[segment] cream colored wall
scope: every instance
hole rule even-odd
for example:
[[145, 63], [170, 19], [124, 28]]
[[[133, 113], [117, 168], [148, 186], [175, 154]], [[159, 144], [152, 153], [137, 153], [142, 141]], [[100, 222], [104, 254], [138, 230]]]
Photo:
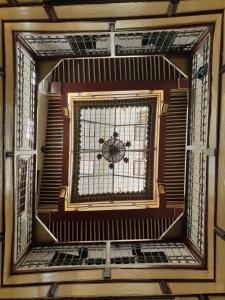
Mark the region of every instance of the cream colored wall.
[[82, 284], [60, 285], [56, 292], [56, 297], [99, 297], [101, 294], [101, 297], [108, 297], [125, 296], [129, 297], [130, 296], [137, 296], [162, 295], [162, 292], [158, 283], [135, 283], [137, 284], [129, 283], [124, 283], [104, 284], [98, 283], [100, 284]]
[[200, 11], [214, 10], [221, 9], [225, 8], [225, 4], [224, 0], [183, 0], [184, 1], [180, 1], [176, 13], [190, 13]]
[[30, 19], [43, 19], [48, 20], [48, 17], [44, 9], [40, 6], [41, 7], [14, 7], [4, 8], [0, 8], [0, 19], [5, 20], [23, 20], [27, 20], [28, 15]]
[[46, 297], [49, 289], [51, 287], [48, 285], [44, 285], [46, 286], [40, 286], [20, 287], [5, 287], [0, 289], [0, 299], [20, 299], [28, 298], [33, 299], [42, 297]]
[[158, 1], [154, 3], [143, 2], [133, 3], [129, 3], [129, 5], [126, 3], [116, 3], [93, 5], [86, 5], [56, 6], [54, 7], [57, 15], [60, 18], [68, 19], [73, 18], [81, 18], [83, 19], [100, 17], [105, 18], [113, 16], [115, 17], [130, 16], [158, 15], [162, 14], [166, 14], [168, 7], [169, 3], [167, 2]]

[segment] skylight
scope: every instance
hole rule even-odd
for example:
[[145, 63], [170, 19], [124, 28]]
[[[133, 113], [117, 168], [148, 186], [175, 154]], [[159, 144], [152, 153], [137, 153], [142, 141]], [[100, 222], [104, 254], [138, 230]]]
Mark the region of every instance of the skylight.
[[[130, 196], [143, 199], [151, 199], [152, 195], [152, 168], [154, 141], [154, 133], [156, 102], [154, 99], [138, 99], [140, 100], [118, 101], [97, 101], [90, 103], [86, 103], [74, 104], [74, 163], [73, 182], [72, 201], [89, 201], [96, 195], [106, 194], [114, 199], [129, 198]], [[79, 145], [75, 142], [79, 139]], [[80, 137], [76, 139], [78, 133]], [[113, 146], [115, 151], [111, 151]]]

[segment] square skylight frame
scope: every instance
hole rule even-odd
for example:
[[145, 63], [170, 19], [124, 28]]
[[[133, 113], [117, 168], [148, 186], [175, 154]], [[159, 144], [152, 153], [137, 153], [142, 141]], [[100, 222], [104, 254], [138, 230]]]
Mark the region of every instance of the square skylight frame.
[[[121, 100], [117, 100], [111, 101], [112, 100], [82, 101], [78, 101], [74, 103], [74, 111], [73, 134], [74, 132], [73, 141], [74, 145], [73, 154], [73, 169], [72, 184], [71, 203], [87, 202], [123, 200], [148, 200], [153, 198], [153, 187], [154, 183], [153, 180], [154, 153], [155, 129], [156, 117], [157, 98], [144, 98], [136, 99]], [[92, 107], [96, 108], [111, 107], [136, 107], [139, 106], [144, 106], [148, 107], [149, 113], [147, 122], [148, 126], [147, 133], [147, 148], [149, 149], [150, 153], [149, 157], [146, 158], [146, 165], [145, 188], [143, 192], [137, 191], [128, 192], [106, 193], [97, 193], [93, 195], [89, 194], [80, 195], [78, 190], [79, 178], [80, 155], [81, 133], [80, 123], [81, 123], [80, 117], [80, 113], [82, 109]]]

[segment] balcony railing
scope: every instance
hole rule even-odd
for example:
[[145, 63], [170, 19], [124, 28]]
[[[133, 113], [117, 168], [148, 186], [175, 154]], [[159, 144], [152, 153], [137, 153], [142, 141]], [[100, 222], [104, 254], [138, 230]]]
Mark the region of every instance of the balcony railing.
[[196, 266], [199, 262], [191, 253], [183, 243], [138, 242], [109, 242], [103, 243], [104, 242], [87, 243], [76, 243], [72, 245], [58, 245], [39, 247], [34, 247], [26, 259], [21, 264], [18, 269], [22, 271], [41, 270], [46, 271], [46, 269], [52, 270], [56, 269], [89, 268], [126, 267], [133, 268], [137, 267], [141, 268], [152, 267], [161, 265], [163, 267], [172, 266], [176, 267], [189, 266]]
[[15, 178], [16, 182], [15, 189], [15, 216], [16, 220], [15, 233], [15, 248], [14, 259], [17, 260], [26, 250], [32, 240], [32, 228], [34, 195], [35, 179], [34, 175], [35, 167], [35, 100], [35, 62], [27, 51], [22, 47], [20, 43], [17, 43], [16, 48], [16, 85], [15, 108], [16, 119], [15, 126], [15, 148], [14, 157], [16, 166], [15, 169]]
[[187, 193], [186, 197], [187, 201], [187, 236], [192, 242], [202, 257], [205, 253], [205, 242], [206, 218], [205, 218], [207, 202], [207, 157], [206, 153], [208, 142], [208, 124], [210, 100], [209, 72], [210, 58], [210, 34], [209, 34], [193, 56], [192, 63], [192, 82], [190, 94], [190, 104], [189, 108], [190, 114], [189, 116], [190, 124], [188, 135], [187, 166]]

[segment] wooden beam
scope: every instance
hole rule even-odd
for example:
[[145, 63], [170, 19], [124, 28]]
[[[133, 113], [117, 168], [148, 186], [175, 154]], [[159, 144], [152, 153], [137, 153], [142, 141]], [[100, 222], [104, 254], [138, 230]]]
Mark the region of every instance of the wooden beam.
[[225, 241], [225, 231], [219, 227], [217, 226], [215, 226], [215, 230], [214, 228], [216, 234]]
[[53, 22], [58, 22], [58, 18], [55, 10], [53, 6], [49, 4], [43, 4], [43, 8], [44, 8], [48, 16], [50, 21]]
[[[64, 199], [59, 199], [58, 203], [58, 207], [59, 211], [51, 211], [51, 220], [56, 221], [60, 219], [63, 221], [77, 220], [90, 219], [94, 220], [95, 219], [99, 219], [108, 220], [106, 219], [115, 220], [115, 210], [109, 210], [103, 211], [99, 210], [87, 211], [65, 211], [64, 206]], [[121, 219], [138, 217], [139, 218], [164, 218], [168, 217], [173, 218], [174, 216], [174, 208], [167, 208], [156, 208], [152, 209], [152, 208], [143, 209], [121, 210], [116, 210], [116, 218]], [[45, 213], [43, 216], [43, 219], [46, 221], [49, 216]], [[42, 212], [39, 215], [42, 220], [42, 214]]]
[[166, 281], [165, 280], [161, 280], [159, 283], [160, 287], [161, 290], [164, 295], [171, 295], [172, 293]]
[[[180, 86], [180, 81], [177, 79], [171, 79], [167, 80], [140, 80], [124, 81], [118, 82], [120, 81], [110, 82], [97, 82], [75, 83], [64, 83], [63, 85], [63, 89], [64, 93], [82, 92], [101, 91], [112, 91], [131, 90], [131, 86], [132, 86], [132, 90], [153, 90], [178, 89]], [[184, 85], [188, 85], [188, 79], [183, 79], [182, 83], [182, 87], [183, 89]]]
[[[78, 5], [97, 4], [101, 4], [118, 3], [129, 3], [127, 4], [134, 2], [143, 2], [143, 0], [62, 0], [44, 0], [43, 2], [47, 4], [50, 3], [55, 6], [66, 5]], [[152, 2], [152, 0], [145, 0], [145, 2]], [[165, 2], [168, 0], [160, 0]]]
[[181, 0], [170, 0], [170, 2], [167, 13], [168, 17], [173, 17], [176, 13], [177, 8], [180, 1]]

